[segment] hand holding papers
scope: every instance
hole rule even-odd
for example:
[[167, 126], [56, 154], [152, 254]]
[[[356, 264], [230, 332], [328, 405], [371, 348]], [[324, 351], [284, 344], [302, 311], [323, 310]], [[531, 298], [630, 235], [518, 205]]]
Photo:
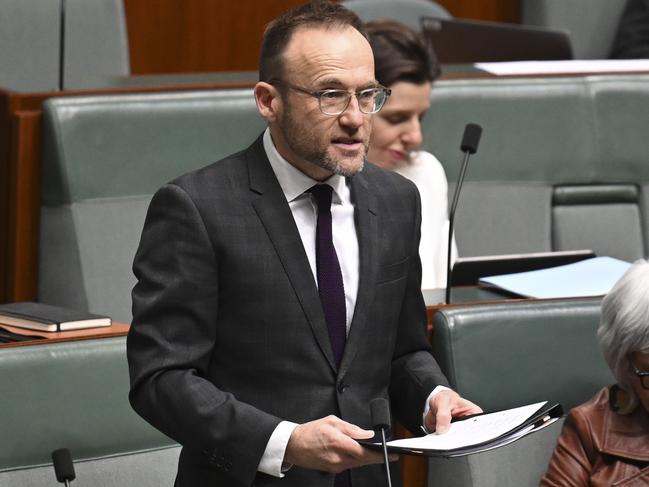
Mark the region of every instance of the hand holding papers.
[[[429, 456], [441, 456], [448, 457], [461, 456], [488, 450], [506, 445], [526, 435], [537, 431], [550, 424], [564, 414], [560, 405], [549, 406], [546, 401], [525, 406], [507, 410], [473, 416], [466, 419], [460, 419], [453, 422], [448, 432], [440, 435], [433, 433], [423, 437], [394, 440], [387, 443], [388, 451], [410, 454]], [[373, 439], [360, 441], [363, 445], [375, 448], [381, 446]]]

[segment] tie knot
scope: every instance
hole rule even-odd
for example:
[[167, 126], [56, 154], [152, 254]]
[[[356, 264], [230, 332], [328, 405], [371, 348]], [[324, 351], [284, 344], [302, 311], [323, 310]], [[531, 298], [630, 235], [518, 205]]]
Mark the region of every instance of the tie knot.
[[308, 191], [313, 194], [317, 202], [319, 211], [327, 211], [331, 209], [332, 196], [333, 188], [326, 184], [317, 184], [310, 188]]

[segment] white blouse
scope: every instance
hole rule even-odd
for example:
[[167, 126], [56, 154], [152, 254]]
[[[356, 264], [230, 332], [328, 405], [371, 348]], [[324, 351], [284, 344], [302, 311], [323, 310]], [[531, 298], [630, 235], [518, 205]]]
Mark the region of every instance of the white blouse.
[[[434, 155], [425, 151], [419, 151], [414, 153], [410, 162], [395, 171], [415, 183], [420, 193], [422, 209], [421, 240], [419, 249], [422, 266], [422, 289], [446, 288], [447, 247], [449, 225], [448, 214], [448, 184], [443, 167]], [[451, 258], [453, 263], [457, 258], [457, 249], [454, 237], [453, 239]]]

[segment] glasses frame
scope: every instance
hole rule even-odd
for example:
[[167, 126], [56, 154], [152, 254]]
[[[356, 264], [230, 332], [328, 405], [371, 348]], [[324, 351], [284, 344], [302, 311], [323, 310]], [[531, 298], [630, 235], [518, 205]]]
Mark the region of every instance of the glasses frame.
[[[382, 91], [385, 95], [384, 99], [379, 107], [372, 111], [367, 111], [362, 108], [360, 102], [358, 105], [361, 112], [365, 114], [373, 114], [377, 113], [382, 109], [391, 93], [391, 89], [380, 85], [373, 87], [367, 88], [353, 92], [341, 89], [329, 89], [313, 90], [297, 85], [292, 84], [282, 80], [276, 79], [270, 82], [271, 85], [282, 85], [294, 90], [313, 97], [317, 99], [319, 108], [322, 113], [329, 116], [338, 116], [345, 112], [349, 106], [352, 96], [356, 96], [358, 101], [360, 95], [369, 91]], [[343, 93], [347, 96], [347, 100], [343, 108], [338, 111], [332, 112], [324, 111], [322, 103], [322, 97], [330, 93]]]
[[642, 371], [636, 367], [632, 362], [631, 365], [636, 375], [640, 380], [641, 385], [644, 389], [649, 390], [649, 380], [646, 379], [649, 378], [649, 371]]

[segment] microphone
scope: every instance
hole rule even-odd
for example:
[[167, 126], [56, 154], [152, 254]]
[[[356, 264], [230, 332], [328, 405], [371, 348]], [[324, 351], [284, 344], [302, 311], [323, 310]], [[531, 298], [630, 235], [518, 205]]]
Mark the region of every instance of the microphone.
[[63, 91], [65, 87], [65, 35], [66, 13], [66, 0], [61, 0], [60, 6], [59, 19], [60, 28], [59, 39], [59, 91]]
[[461, 189], [468, 164], [469, 156], [476, 153], [482, 132], [481, 126], [473, 123], [468, 123], [465, 128], [460, 147], [461, 151], [464, 152], [464, 157], [449, 213], [449, 226], [447, 256], [447, 278], [445, 300], [445, 304], [450, 304], [450, 296], [452, 275], [451, 252], [452, 248], [453, 230], [455, 213]]
[[56, 477], [58, 482], [65, 483], [66, 487], [69, 487], [69, 482], [75, 479], [76, 477], [72, 460], [70, 450], [66, 448], [62, 448], [53, 451], [51, 454]]
[[390, 428], [391, 421], [390, 419], [389, 404], [387, 400], [383, 398], [375, 398], [370, 403], [370, 409], [372, 425], [374, 430], [380, 430], [381, 434], [384, 457], [384, 463], [388, 487], [392, 486], [391, 481], [388, 458], [385, 431]]

